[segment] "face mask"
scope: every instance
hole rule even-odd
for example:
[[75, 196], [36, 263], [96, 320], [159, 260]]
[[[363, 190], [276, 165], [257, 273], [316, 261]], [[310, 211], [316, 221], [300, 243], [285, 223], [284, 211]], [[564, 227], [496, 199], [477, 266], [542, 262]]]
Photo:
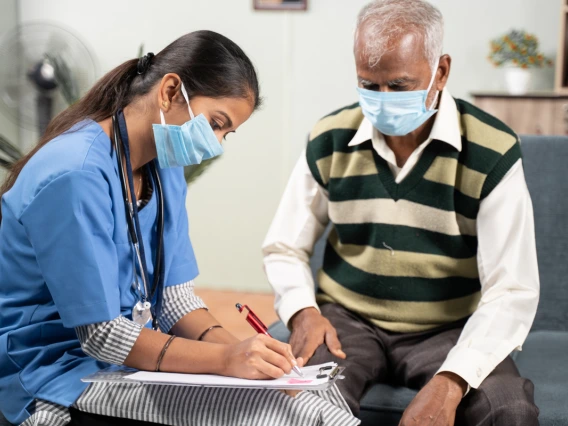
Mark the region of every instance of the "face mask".
[[364, 115], [373, 125], [380, 132], [385, 135], [394, 136], [404, 136], [414, 131], [438, 111], [432, 109], [436, 103], [439, 92], [437, 91], [434, 100], [428, 109], [425, 104], [428, 94], [433, 84], [438, 66], [437, 61], [428, 89], [424, 90], [403, 92], [383, 92], [371, 91], [366, 89], [358, 88], [360, 104]]
[[223, 149], [209, 123], [203, 114], [195, 117], [189, 104], [189, 98], [182, 82], [181, 89], [182, 93], [187, 103], [190, 117], [189, 121], [180, 126], [166, 124], [164, 114], [160, 108], [161, 124], [152, 124], [157, 152], [157, 156], [160, 168], [167, 168], [199, 164], [204, 160], [215, 157], [223, 153]]

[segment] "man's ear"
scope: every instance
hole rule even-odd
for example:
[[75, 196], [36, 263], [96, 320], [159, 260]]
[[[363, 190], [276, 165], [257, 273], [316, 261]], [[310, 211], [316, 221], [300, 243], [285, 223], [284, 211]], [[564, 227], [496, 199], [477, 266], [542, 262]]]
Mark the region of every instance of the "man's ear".
[[437, 79], [436, 86], [436, 90], [441, 91], [445, 88], [450, 74], [451, 64], [451, 57], [447, 54], [445, 54], [440, 57], [437, 73], [441, 76]]

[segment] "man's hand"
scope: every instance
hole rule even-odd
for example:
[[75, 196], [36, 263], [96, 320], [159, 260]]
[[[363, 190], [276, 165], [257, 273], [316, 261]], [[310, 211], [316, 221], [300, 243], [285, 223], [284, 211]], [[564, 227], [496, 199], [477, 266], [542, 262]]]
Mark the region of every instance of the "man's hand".
[[327, 319], [320, 314], [316, 308], [307, 308], [300, 311], [293, 316], [291, 320], [292, 332], [290, 343], [295, 357], [301, 357], [306, 364], [318, 347], [325, 342], [328, 348], [332, 354], [342, 359], [346, 359], [346, 354], [342, 351], [340, 343], [338, 339], [336, 330]]
[[467, 388], [466, 382], [461, 378], [453, 373], [443, 372], [433, 377], [430, 381], [416, 396], [407, 408], [404, 413], [399, 426], [453, 426], [457, 408]]

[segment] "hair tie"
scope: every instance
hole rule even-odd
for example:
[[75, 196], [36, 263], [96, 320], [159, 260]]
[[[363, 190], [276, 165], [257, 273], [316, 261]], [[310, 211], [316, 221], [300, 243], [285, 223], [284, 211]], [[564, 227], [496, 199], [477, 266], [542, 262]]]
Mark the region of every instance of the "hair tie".
[[150, 65], [151, 59], [155, 56], [154, 53], [150, 52], [145, 55], [139, 58], [137, 66], [137, 74], [140, 75], [144, 74], [148, 69]]

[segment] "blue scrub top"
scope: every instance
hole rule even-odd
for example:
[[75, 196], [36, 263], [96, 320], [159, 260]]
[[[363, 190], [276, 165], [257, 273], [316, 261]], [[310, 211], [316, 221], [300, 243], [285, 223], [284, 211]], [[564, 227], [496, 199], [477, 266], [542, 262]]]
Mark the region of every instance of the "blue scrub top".
[[[70, 131], [56, 138], [40, 149], [25, 166], [12, 189], [2, 196], [2, 221], [0, 227], [0, 409], [11, 423], [22, 423], [29, 415], [28, 408], [35, 398], [67, 406], [72, 405], [88, 385], [79, 379], [109, 365], [88, 357], [81, 349], [74, 327], [112, 320], [121, 315], [131, 318], [131, 309], [137, 300], [131, 288], [133, 277], [132, 248], [128, 237], [125, 210], [115, 154], [109, 138], [97, 123], [89, 120], [78, 124]], [[164, 200], [164, 213], [165, 286], [177, 285], [193, 279], [199, 274], [188, 232], [188, 220], [185, 205], [187, 188], [182, 167], [160, 170]], [[155, 190], [151, 200], [139, 214], [146, 251], [146, 261], [151, 283], [153, 279], [153, 264], [157, 238], [156, 231], [157, 200]]]

